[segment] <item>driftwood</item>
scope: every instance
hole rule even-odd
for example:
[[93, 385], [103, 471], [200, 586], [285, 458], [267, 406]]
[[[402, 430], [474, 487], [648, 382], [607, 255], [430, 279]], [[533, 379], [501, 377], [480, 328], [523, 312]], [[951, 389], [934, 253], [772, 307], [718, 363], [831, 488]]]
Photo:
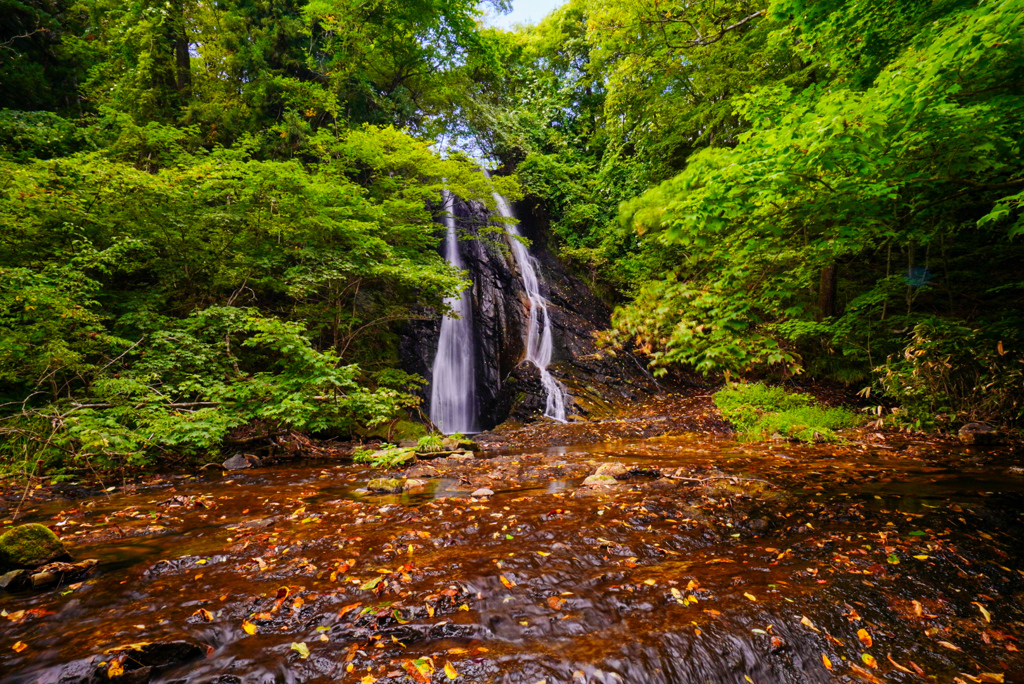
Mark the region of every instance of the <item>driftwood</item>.
[[663, 475], [664, 478], [673, 480], [693, 482], [702, 484], [714, 480], [729, 480], [740, 481], [759, 482], [773, 487], [780, 486], [768, 481], [757, 478], [751, 478], [735, 476], [713, 476], [702, 478], [683, 477], [679, 476]]

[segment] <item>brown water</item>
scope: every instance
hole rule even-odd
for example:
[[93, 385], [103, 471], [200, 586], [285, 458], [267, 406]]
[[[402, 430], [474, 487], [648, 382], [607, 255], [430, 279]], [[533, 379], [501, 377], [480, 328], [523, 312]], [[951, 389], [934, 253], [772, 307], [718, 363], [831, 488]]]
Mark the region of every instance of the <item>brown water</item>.
[[[99, 558], [98, 570], [78, 585], [0, 597], [0, 671], [7, 682], [107, 681], [106, 664], [114, 660], [132, 675], [132, 652], [104, 656], [104, 651], [127, 644], [185, 639], [204, 646], [207, 656], [153, 674], [152, 682], [449, 682], [676, 682], [917, 682], [1024, 681], [1018, 638], [1024, 638], [1024, 548], [1020, 542], [1024, 479], [1008, 469], [1013, 455], [905, 444], [899, 449], [746, 446], [725, 440], [663, 439], [504, 454], [466, 466], [441, 461], [429, 487], [417, 495], [373, 496], [356, 490], [378, 474], [360, 467], [316, 465], [170, 478], [127, 492], [38, 506], [26, 519], [47, 523], [67, 539], [77, 558]], [[588, 459], [617, 460], [635, 467], [636, 476], [614, 488], [598, 491], [578, 489]], [[715, 480], [699, 483], [651, 476], [651, 471], [701, 478], [736, 475], [770, 482]], [[497, 495], [477, 502], [466, 495], [488, 481]]]

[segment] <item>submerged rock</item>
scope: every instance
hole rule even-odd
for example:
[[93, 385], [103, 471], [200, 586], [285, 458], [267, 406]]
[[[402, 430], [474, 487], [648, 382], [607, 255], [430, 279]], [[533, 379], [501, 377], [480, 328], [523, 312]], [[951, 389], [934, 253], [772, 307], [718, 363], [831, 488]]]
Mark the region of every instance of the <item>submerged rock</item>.
[[379, 478], [368, 481], [366, 488], [371, 492], [384, 493], [400, 493], [404, 491], [406, 480], [398, 478]]
[[583, 481], [582, 486], [587, 487], [595, 487], [610, 486], [619, 484], [615, 478], [609, 475], [601, 474], [596, 474], [588, 477]]
[[480, 498], [492, 496], [494, 495], [494, 491], [490, 489], [486, 488], [480, 488], [471, 493], [472, 497]]
[[410, 491], [424, 488], [429, 484], [426, 480], [409, 478], [404, 481], [403, 487], [403, 491]]
[[973, 445], [980, 446], [1001, 444], [1003, 441], [1003, 435], [999, 430], [989, 425], [982, 423], [969, 423], [961, 427], [958, 432], [958, 436], [961, 442], [968, 445]]
[[4, 572], [20, 568], [32, 569], [56, 561], [73, 561], [72, 557], [67, 551], [63, 543], [51, 530], [40, 524], [31, 523], [16, 527], [0, 536], [0, 571]]

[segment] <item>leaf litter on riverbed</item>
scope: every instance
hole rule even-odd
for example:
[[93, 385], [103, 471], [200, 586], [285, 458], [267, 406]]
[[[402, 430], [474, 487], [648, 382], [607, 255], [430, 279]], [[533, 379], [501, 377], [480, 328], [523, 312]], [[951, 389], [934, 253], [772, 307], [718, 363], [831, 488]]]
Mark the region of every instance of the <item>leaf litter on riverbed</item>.
[[[309, 643], [311, 625], [326, 627], [333, 640], [314, 646], [328, 660], [336, 648], [347, 658], [349, 638], [365, 645], [352, 652], [352, 677], [382, 677], [373, 658], [416, 650], [411, 662], [449, 652], [450, 642], [412, 641], [396, 629], [440, 621], [472, 626], [494, 615], [508, 615], [508, 634], [494, 639], [504, 651], [537, 628], [544, 616], [563, 616], [562, 589], [553, 579], [575, 567], [574, 582], [586, 579], [582, 600], [630, 625], [640, 642], [680, 634], [678, 625], [697, 621], [714, 634], [747, 632], [765, 667], [783, 667], [770, 651], [781, 648], [760, 617], [751, 638], [746, 620], [794, 608], [810, 622], [805, 633], [785, 635], [786, 648], [833, 653], [832, 665], [843, 655], [870, 670], [900, 666], [916, 672], [908, 646], [943, 651], [943, 657], [960, 658], [940, 642], [969, 647], [971, 655], [1000, 652], [1014, 658], [1017, 607], [1001, 607], [1019, 584], [1019, 559], [996, 533], [972, 537], [971, 526], [958, 518], [981, 524], [972, 507], [940, 514], [924, 508], [901, 511], [893, 497], [849, 496], [851, 484], [819, 498], [815, 494], [828, 472], [828, 459], [815, 466], [763, 475], [809, 494], [770, 498], [735, 485], [654, 487], [629, 485], [601, 501], [599, 514], [588, 499], [540, 493], [476, 510], [450, 499], [397, 507], [345, 501], [329, 506], [308, 504], [309, 483], [245, 506], [257, 518], [278, 509], [298, 509], [287, 497], [302, 498], [307, 509], [265, 528], [243, 529], [224, 501], [219, 508], [229, 516], [232, 542], [223, 550], [207, 546], [199, 559], [156, 574], [119, 576], [145, 588], [149, 605], [180, 595], [170, 578], [181, 577], [195, 601], [188, 609], [208, 624], [259, 625], [259, 641], [278, 633], [285, 643]], [[921, 661], [931, 674], [943, 673], [970, 681], [986, 681], [999, 657], [983, 656], [985, 673], [969, 667], [965, 658], [956, 674], [926, 653]], [[571, 630], [586, 624], [586, 612], [546, 626], [572, 652]], [[873, 669], [853, 646], [872, 648], [877, 641], [895, 649]], [[729, 462], [742, 473], [754, 474], [755, 460], [744, 455]], [[302, 522], [313, 509], [325, 520], [314, 535]], [[479, 653], [469, 673], [499, 666]], [[182, 524], [202, 524], [203, 508], [188, 511]], [[412, 544], [419, 571], [400, 567]], [[190, 630], [171, 608], [163, 618]], [[653, 601], [654, 612], [636, 611], [635, 604]], [[357, 572], [340, 571], [349, 559], [359, 562]], [[766, 530], [750, 528], [751, 520], [768, 519]], [[515, 519], [515, 543], [504, 538]], [[905, 561], [898, 566], [887, 562], [890, 554]], [[299, 656], [292, 667], [303, 668], [307, 659]], [[246, 586], [254, 602], [241, 601]], [[829, 596], [824, 605], [807, 596]], [[998, 616], [987, 610], [1000, 600]], [[227, 559], [199, 563], [218, 554]], [[600, 619], [591, 629], [604, 634]], [[928, 554], [927, 563], [909, 559]], [[921, 595], [921, 586], [938, 587]], [[251, 584], [233, 583], [232, 575]]]

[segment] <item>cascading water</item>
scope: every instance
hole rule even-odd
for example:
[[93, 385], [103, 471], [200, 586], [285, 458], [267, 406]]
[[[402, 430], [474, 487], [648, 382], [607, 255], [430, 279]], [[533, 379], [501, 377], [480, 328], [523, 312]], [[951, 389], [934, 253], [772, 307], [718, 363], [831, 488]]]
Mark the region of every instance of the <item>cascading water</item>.
[[[431, 421], [445, 434], [478, 432], [474, 362], [472, 308], [468, 288], [458, 296], [446, 298], [445, 302], [458, 317], [445, 316], [442, 321], [437, 353], [434, 360], [432, 375], [430, 413]], [[444, 208], [447, 214], [444, 220], [447, 229], [445, 254], [447, 262], [459, 269], [463, 268], [459, 253], [455, 219], [452, 212], [453, 204], [451, 195], [444, 191]]]
[[[541, 294], [536, 259], [530, 255], [527, 249], [519, 239], [520, 235], [513, 221], [505, 221], [505, 228], [509, 234], [513, 255], [520, 269], [524, 287], [530, 303], [526, 345], [526, 360], [531, 362], [538, 368], [543, 386], [547, 392], [545, 416], [561, 422], [566, 422], [566, 396], [563, 388], [547, 369], [551, 361], [553, 350], [552, 325], [548, 310], [548, 302]], [[511, 208], [503, 196], [497, 193], [493, 193], [499, 213], [503, 218], [510, 219], [514, 218]]]

